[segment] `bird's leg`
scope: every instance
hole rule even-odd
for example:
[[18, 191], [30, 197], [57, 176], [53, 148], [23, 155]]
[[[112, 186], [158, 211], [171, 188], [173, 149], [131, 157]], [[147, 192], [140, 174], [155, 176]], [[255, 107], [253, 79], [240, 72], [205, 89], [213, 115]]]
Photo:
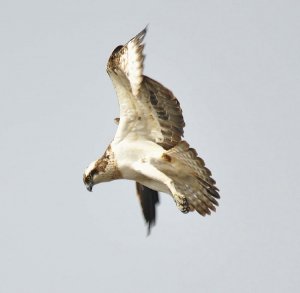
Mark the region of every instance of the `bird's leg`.
[[170, 191], [172, 194], [175, 189], [174, 190], [174, 185], [171, 178], [170, 178], [154, 166], [147, 162], [135, 162], [132, 166], [135, 171], [142, 174], [148, 178], [151, 179], [155, 181], [161, 182], [167, 186]]
[[153, 180], [161, 182], [167, 186], [176, 204], [180, 211], [184, 212], [182, 213], [186, 213], [190, 210], [189, 209], [186, 197], [182, 194], [177, 191], [174, 185], [174, 184], [173, 180], [166, 175], [151, 164], [150, 164], [146, 162], [137, 162], [132, 165], [134, 170]]

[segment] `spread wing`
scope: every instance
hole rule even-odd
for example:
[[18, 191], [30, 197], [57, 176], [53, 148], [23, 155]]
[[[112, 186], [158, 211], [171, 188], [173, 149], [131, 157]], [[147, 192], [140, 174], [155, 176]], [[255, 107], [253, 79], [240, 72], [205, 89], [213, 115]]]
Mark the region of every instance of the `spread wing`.
[[137, 182], [136, 181], [136, 186], [137, 194], [139, 198], [145, 220], [148, 225], [148, 234], [150, 234], [151, 227], [155, 224], [156, 216], [156, 206], [159, 202], [159, 197], [158, 192], [147, 187]]
[[123, 46], [119, 46], [114, 50], [109, 59], [107, 66], [107, 71], [112, 81], [118, 96], [120, 111], [120, 119], [118, 129], [115, 137], [115, 141], [120, 141], [126, 138], [131, 139], [145, 139], [153, 141], [161, 145], [166, 149], [170, 149], [178, 143], [183, 135], [183, 129], [185, 125], [180, 104], [171, 91], [152, 79], [143, 75], [143, 63], [144, 59], [143, 50], [144, 46], [143, 42], [146, 32], [146, 28]]

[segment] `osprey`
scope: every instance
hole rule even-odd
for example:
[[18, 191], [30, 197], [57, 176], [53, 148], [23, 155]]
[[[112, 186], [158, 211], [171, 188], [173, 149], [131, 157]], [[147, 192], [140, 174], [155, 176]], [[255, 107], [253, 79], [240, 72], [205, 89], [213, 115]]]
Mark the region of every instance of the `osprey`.
[[135, 180], [138, 194], [145, 219], [148, 224], [148, 233], [155, 222], [155, 206], [159, 201], [158, 192], [170, 194], [181, 212], [186, 213], [195, 210], [203, 216], [212, 212], [218, 204], [216, 199], [220, 197], [217, 188], [209, 170], [202, 159], [198, 157], [196, 152], [186, 141], [182, 140], [183, 130], [185, 125], [180, 104], [171, 91], [155, 80], [143, 75], [144, 47], [143, 40], [146, 33], [146, 28], [125, 44], [115, 48], [110, 57], [107, 64], [107, 72], [111, 79], [119, 100], [120, 118], [115, 118], [118, 128], [114, 138], [102, 157], [91, 163], [84, 173], [83, 180], [88, 191], [92, 191], [93, 186], [98, 183], [121, 179]]

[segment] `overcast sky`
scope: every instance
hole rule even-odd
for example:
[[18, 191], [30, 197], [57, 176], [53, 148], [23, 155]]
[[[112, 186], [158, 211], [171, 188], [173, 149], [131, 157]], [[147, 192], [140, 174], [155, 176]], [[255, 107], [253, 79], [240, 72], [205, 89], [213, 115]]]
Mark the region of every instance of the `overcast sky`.
[[[300, 1], [257, 0], [253, 1], [111, 1], [79, 0], [41, 1], [1, 0], [0, 5], [0, 287], [0, 293], [159, 292], [300, 292], [300, 189], [299, 185], [300, 165], [299, 151], [300, 147]], [[95, 186], [93, 193], [87, 192], [82, 181], [82, 174], [87, 165], [101, 155], [114, 136], [116, 129], [113, 119], [119, 115], [117, 98], [105, 68], [108, 57], [115, 47], [129, 40], [147, 25], [145, 74], [159, 81], [172, 90], [181, 103], [186, 123], [185, 138], [198, 152], [212, 171], [221, 193], [220, 207], [214, 215], [204, 218], [195, 213], [181, 214], [169, 196], [162, 194], [158, 212], [157, 224], [148, 238], [133, 182], [117, 181]]]

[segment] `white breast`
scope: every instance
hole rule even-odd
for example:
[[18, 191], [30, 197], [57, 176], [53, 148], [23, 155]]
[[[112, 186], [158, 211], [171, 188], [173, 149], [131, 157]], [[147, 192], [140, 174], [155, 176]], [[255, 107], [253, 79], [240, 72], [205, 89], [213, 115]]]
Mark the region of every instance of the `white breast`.
[[163, 192], [169, 193], [168, 189], [165, 185], [158, 181], [155, 181], [150, 178], [144, 176], [140, 173], [134, 170], [131, 166], [136, 162], [141, 162], [147, 164], [151, 164], [151, 160], [161, 160], [162, 155], [165, 151], [162, 147], [153, 142], [149, 141], [145, 141], [139, 140], [135, 141], [131, 140], [124, 140], [116, 144], [112, 142], [111, 146], [114, 153], [118, 168], [122, 174], [123, 178], [125, 179], [137, 181], [146, 186], [152, 189]]

